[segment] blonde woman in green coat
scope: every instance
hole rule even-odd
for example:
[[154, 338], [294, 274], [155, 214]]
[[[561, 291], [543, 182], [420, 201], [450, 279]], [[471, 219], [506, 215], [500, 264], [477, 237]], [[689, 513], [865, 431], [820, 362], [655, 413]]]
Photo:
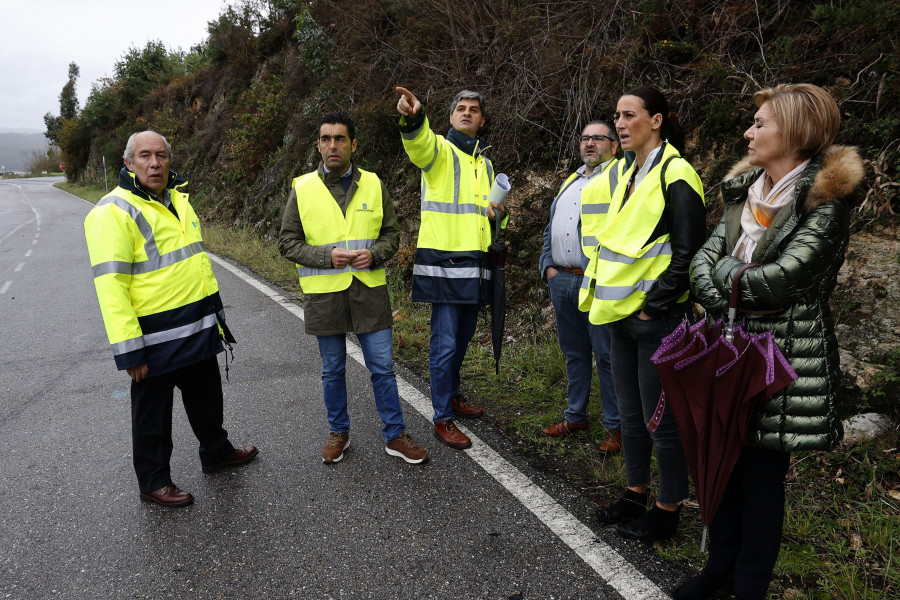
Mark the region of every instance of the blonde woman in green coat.
[[712, 319], [726, 315], [733, 275], [744, 262], [759, 263], [740, 278], [740, 309], [776, 312], [767, 316], [747, 319], [744, 328], [749, 335], [773, 329], [777, 343], [799, 378], [758, 408], [746, 443], [710, 529], [710, 554], [705, 570], [673, 592], [675, 600], [708, 598], [719, 589], [732, 586], [737, 598], [762, 599], [766, 595], [781, 543], [785, 498], [784, 483], [792, 451], [831, 449], [844, 435], [834, 406], [840, 378], [838, 346], [828, 302], [842, 264], [849, 235], [849, 198], [863, 178], [863, 165], [856, 149], [833, 145], [841, 121], [835, 100], [821, 88], [807, 83], [763, 89], [753, 96], [758, 110], [744, 136], [748, 141], [748, 156], [734, 167], [720, 186], [726, 214], [691, 264], [691, 288]]

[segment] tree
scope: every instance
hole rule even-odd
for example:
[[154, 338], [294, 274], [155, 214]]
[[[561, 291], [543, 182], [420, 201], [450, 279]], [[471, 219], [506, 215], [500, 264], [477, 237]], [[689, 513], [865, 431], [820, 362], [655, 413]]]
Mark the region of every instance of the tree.
[[59, 143], [59, 132], [62, 126], [61, 118], [53, 115], [48, 111], [43, 118], [46, 126], [45, 137], [49, 140], [51, 144], [58, 145]]
[[60, 105], [60, 118], [65, 119], [75, 118], [79, 111], [79, 102], [75, 90], [76, 81], [80, 74], [80, 69], [76, 63], [72, 62], [69, 65], [68, 80], [62, 89], [59, 97]]
[[45, 135], [50, 142], [55, 145], [59, 145], [59, 135], [63, 125], [63, 120], [77, 118], [79, 111], [79, 102], [76, 93], [76, 83], [77, 79], [80, 75], [80, 69], [76, 63], [72, 62], [69, 65], [68, 80], [62, 89], [59, 96], [60, 108], [60, 116], [55, 116], [48, 112], [44, 116], [44, 120], [46, 128]]
[[51, 145], [47, 150], [35, 149], [24, 155], [25, 161], [25, 167], [26, 171], [32, 174], [39, 174], [45, 172], [50, 173], [59, 171], [59, 164], [64, 161], [59, 148]]

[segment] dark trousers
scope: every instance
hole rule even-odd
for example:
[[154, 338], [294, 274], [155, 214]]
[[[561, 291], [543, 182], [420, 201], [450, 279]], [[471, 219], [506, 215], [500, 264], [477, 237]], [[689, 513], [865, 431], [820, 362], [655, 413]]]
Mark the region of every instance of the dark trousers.
[[707, 568], [712, 573], [734, 573], [736, 595], [753, 600], [765, 598], [781, 544], [785, 505], [785, 491], [784, 482], [790, 463], [790, 453], [750, 447], [744, 447], [730, 479], [722, 501], [710, 527], [710, 552]]
[[173, 447], [172, 436], [172, 419], [174, 388], [180, 389], [187, 417], [194, 433], [200, 443], [199, 452], [201, 464], [205, 466], [218, 463], [231, 453], [234, 449], [223, 427], [223, 396], [221, 380], [217, 358], [213, 357], [161, 376], [151, 377], [131, 384], [133, 457], [135, 470], [141, 492], [150, 492], [172, 484], [169, 464]]
[[646, 487], [651, 483], [651, 456], [655, 448], [659, 475], [659, 490], [656, 501], [663, 505], [673, 505], [687, 498], [689, 492], [688, 469], [678, 430], [670, 410], [665, 411], [655, 432], [649, 432], [646, 426], [654, 414], [662, 389], [659, 373], [650, 358], [659, 347], [662, 339], [671, 333], [684, 318], [683, 313], [645, 321], [633, 315], [611, 324], [611, 365], [618, 405], [625, 458], [627, 486]]
[[583, 277], [560, 269], [558, 274], [548, 280], [548, 288], [556, 316], [557, 331], [560, 347], [566, 359], [567, 395], [567, 407], [564, 418], [573, 423], [579, 424], [588, 422], [588, 406], [591, 393], [592, 372], [595, 364], [598, 372], [600, 387], [600, 396], [604, 427], [607, 431], [620, 429], [619, 412], [610, 364], [610, 325], [594, 325], [589, 322], [588, 313], [579, 310], [579, 296]]

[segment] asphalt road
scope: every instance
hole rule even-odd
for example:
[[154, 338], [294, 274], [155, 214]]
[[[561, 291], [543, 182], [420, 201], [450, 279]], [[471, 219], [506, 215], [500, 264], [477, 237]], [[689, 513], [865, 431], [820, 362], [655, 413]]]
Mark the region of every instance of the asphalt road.
[[453, 450], [432, 439], [427, 384], [398, 367], [408, 431], [430, 451], [429, 463], [413, 466], [385, 454], [367, 372], [358, 362], [348, 361], [352, 445], [339, 465], [322, 465], [320, 453], [327, 434], [315, 340], [304, 334], [298, 307], [236, 266], [216, 258], [215, 266], [231, 327], [238, 339], [227, 384], [225, 424], [235, 445], [259, 445], [260, 458], [240, 469], [202, 476], [194, 439], [182, 410], [176, 404], [172, 472], [176, 484], [196, 495], [195, 505], [172, 510], [140, 502], [131, 462], [129, 379], [115, 369], [94, 293], [82, 224], [92, 205], [50, 186], [54, 179], [0, 180], [0, 452], [4, 489], [0, 497], [0, 598], [28, 599], [171, 598], [271, 598], [476, 599], [661, 598], [684, 575], [639, 543], [626, 542], [591, 519], [592, 502], [551, 476], [533, 471], [504, 439], [481, 422], [463, 422], [476, 440], [472, 450]]

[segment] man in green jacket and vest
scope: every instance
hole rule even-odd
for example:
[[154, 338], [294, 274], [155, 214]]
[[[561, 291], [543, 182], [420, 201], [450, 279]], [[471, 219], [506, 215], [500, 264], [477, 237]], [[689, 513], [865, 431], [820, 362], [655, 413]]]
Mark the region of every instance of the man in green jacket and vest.
[[294, 179], [284, 213], [279, 241], [280, 254], [296, 264], [301, 288], [305, 295], [304, 318], [306, 333], [316, 336], [322, 361], [322, 384], [330, 432], [322, 454], [323, 463], [330, 464], [341, 461], [349, 444], [350, 421], [347, 409], [346, 367], [346, 333], [355, 332], [370, 372], [377, 410], [382, 420], [386, 453], [413, 464], [424, 463], [428, 454], [406, 433], [392, 361], [392, 313], [387, 289], [384, 265], [396, 253], [399, 243], [396, 215], [384, 185], [375, 174], [361, 169], [351, 162], [357, 143], [353, 121], [345, 114], [328, 114], [320, 122], [316, 145], [323, 159], [318, 169]]
[[450, 105], [450, 130], [445, 138], [432, 132], [423, 106], [411, 92], [398, 86], [401, 139], [410, 161], [422, 171], [421, 220], [413, 273], [412, 301], [432, 303], [430, 355], [429, 360], [431, 393], [434, 412], [434, 435], [449, 446], [461, 449], [471, 446], [471, 440], [454, 425], [453, 417], [475, 417], [484, 414], [481, 409], [468, 403], [460, 393], [460, 370], [466, 351], [475, 331], [480, 307], [489, 302], [489, 285], [492, 272], [488, 256], [492, 227], [489, 219], [500, 218], [505, 227], [507, 218], [502, 207], [489, 202], [488, 197], [494, 178], [493, 164], [483, 153], [486, 148], [476, 136], [485, 122], [484, 101], [480, 94], [466, 90], [459, 92]]
[[222, 340], [235, 342], [225, 324], [218, 285], [202, 240], [199, 220], [188, 200], [187, 181], [169, 168], [172, 155], [169, 143], [158, 133], [147, 131], [133, 134], [127, 142], [118, 187], [98, 202], [85, 219], [85, 234], [101, 311], [118, 370], [126, 370], [131, 379], [133, 458], [142, 500], [172, 507], [190, 504], [195, 498], [172, 483], [169, 464], [172, 450], [173, 389], [178, 386], [191, 427], [200, 442], [199, 454], [204, 474], [249, 462], [257, 456], [257, 447], [235, 449], [223, 428], [223, 397], [221, 379], [216, 355], [223, 350]]

